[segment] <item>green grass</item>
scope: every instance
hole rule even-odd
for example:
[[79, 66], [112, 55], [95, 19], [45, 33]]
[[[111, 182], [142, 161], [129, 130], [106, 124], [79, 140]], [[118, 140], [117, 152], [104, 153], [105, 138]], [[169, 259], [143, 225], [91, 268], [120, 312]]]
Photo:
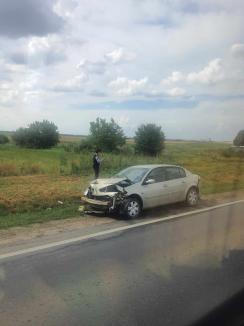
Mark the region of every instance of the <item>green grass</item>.
[[[76, 213], [74, 207], [78, 208], [79, 198], [82, 191], [93, 177], [92, 163], [91, 161], [92, 153], [68, 151], [62, 145], [48, 150], [40, 150], [19, 148], [12, 144], [0, 145], [0, 228], [16, 225], [26, 225], [30, 223], [44, 221], [49, 219], [64, 218]], [[101, 177], [110, 176], [122, 169], [129, 166], [139, 164], [159, 163], [178, 164], [201, 176], [202, 194], [209, 194], [244, 189], [244, 159], [235, 155], [229, 155], [229, 144], [212, 142], [166, 142], [166, 148], [159, 157], [149, 157], [133, 154], [132, 148], [133, 144], [129, 143], [125, 149], [120, 154], [110, 153], [104, 153], [101, 171]], [[64, 203], [61, 208], [58, 203], [59, 199]]]
[[43, 209], [40, 211], [36, 211], [21, 213], [12, 214], [0, 215], [0, 229], [6, 229], [11, 227], [22, 226], [26, 226], [35, 223], [42, 223], [47, 222], [53, 220], [59, 220], [77, 216], [78, 218], [80, 215], [78, 209], [78, 203], [74, 203], [61, 207], [55, 207], [51, 209]]

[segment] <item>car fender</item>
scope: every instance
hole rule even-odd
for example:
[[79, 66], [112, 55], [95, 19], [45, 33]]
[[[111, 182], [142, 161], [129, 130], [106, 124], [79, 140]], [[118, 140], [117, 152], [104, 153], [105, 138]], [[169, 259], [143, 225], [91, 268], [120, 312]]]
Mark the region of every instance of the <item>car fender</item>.
[[185, 195], [185, 199], [188, 193], [191, 188], [196, 188], [199, 194], [200, 194], [200, 192], [199, 188], [197, 184], [192, 184], [186, 188]]

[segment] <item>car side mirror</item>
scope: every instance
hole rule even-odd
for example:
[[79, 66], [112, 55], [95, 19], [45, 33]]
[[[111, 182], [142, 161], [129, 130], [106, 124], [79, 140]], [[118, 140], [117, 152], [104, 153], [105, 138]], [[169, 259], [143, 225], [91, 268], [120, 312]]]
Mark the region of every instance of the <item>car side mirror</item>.
[[144, 184], [146, 184], [146, 185], [155, 183], [155, 179], [149, 179], [145, 181]]

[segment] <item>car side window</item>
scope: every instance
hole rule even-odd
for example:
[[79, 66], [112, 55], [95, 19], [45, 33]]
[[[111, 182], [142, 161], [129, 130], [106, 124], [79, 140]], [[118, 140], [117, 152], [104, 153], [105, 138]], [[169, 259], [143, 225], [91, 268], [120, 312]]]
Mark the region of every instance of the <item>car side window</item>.
[[156, 168], [151, 171], [148, 175], [145, 180], [146, 181], [150, 179], [154, 179], [155, 181], [155, 183], [162, 182], [166, 180], [166, 173], [165, 168], [158, 167], [160, 168]]
[[166, 180], [171, 180], [181, 178], [185, 176], [185, 175], [183, 176], [180, 168], [176, 167], [167, 167], [166, 170]]

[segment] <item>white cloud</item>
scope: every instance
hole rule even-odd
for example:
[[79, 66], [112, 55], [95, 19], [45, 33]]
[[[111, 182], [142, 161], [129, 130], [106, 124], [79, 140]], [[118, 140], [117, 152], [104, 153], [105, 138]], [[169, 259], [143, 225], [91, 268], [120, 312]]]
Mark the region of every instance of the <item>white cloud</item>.
[[78, 65], [75, 67], [78, 69], [80, 69], [87, 73], [101, 75], [99, 74], [104, 74], [106, 70], [107, 64], [106, 62], [102, 60], [96, 61], [93, 62], [85, 59], [82, 59]]
[[183, 80], [184, 77], [182, 73], [178, 71], [174, 71], [173, 73], [172, 71], [172, 74], [168, 79], [170, 82], [175, 83], [180, 81]]
[[187, 81], [191, 83], [200, 82], [198, 83], [208, 84], [223, 80], [224, 76], [224, 72], [222, 64], [222, 59], [221, 61], [220, 57], [209, 62], [209, 64], [199, 72], [193, 72], [188, 74], [187, 77]]
[[44, 64], [46, 65], [53, 64], [58, 61], [61, 61], [65, 59], [65, 49], [64, 47], [56, 37], [50, 36], [46, 36], [48, 37], [34, 37], [30, 39], [27, 45], [27, 49], [26, 54], [28, 62], [32, 65], [40, 65]]
[[73, 17], [73, 13], [76, 8], [78, 5], [78, 3], [76, 1], [72, 0], [59, 0], [54, 4], [53, 8], [54, 12], [56, 12], [59, 16], [63, 16], [65, 18], [71, 18]]
[[185, 95], [186, 92], [185, 89], [177, 87], [170, 89], [166, 91], [167, 94], [173, 97], [177, 97]]
[[53, 65], [58, 62], [64, 61], [66, 57], [66, 50], [64, 46], [58, 37], [49, 35], [45, 37], [32, 37], [24, 41], [19, 44], [17, 41], [16, 47], [10, 50], [5, 50], [5, 59], [9, 62], [19, 65], [27, 65], [33, 68], [38, 68], [47, 65]]
[[137, 80], [131, 80], [125, 77], [118, 77], [118, 78], [114, 80], [109, 83], [109, 87], [113, 90], [114, 94], [118, 95], [119, 96], [129, 96], [138, 94], [142, 93], [147, 85], [149, 79], [145, 77], [141, 79]]
[[107, 72], [112, 70], [112, 65], [114, 65], [122, 63], [129, 62], [135, 59], [136, 55], [134, 53], [127, 51], [122, 48], [118, 48], [101, 56], [102, 57], [98, 59], [93, 61], [85, 59], [82, 59], [76, 67], [78, 69], [79, 69], [87, 74], [100, 75], [105, 75]]
[[0, 92], [0, 105], [7, 106], [13, 105], [18, 98], [19, 94], [19, 91], [17, 90], [15, 90], [7, 88], [5, 89], [1, 89]]
[[185, 77], [184, 76], [182, 72], [178, 71], [173, 71], [170, 76], [162, 80], [161, 81], [160, 83], [162, 87], [167, 86], [171, 86], [172, 84], [177, 83], [183, 81]]
[[39, 85], [39, 81], [41, 77], [40, 73], [36, 72], [33, 72], [29, 74], [28, 73], [27, 77], [20, 81], [19, 85], [18, 83], [18, 87], [20, 90], [27, 91], [33, 91], [37, 86], [37, 89]]
[[106, 54], [105, 55], [106, 58], [114, 64], [120, 63], [122, 62], [131, 61], [135, 59], [136, 58], [136, 54], [135, 53], [126, 51], [122, 48], [118, 48]]
[[[223, 54], [223, 59], [219, 58], [212, 60], [204, 67], [200, 70], [196, 72], [183, 73], [179, 71], [173, 71], [168, 77], [161, 80], [160, 85], [168, 94], [178, 93], [177, 88], [188, 88], [188, 93], [200, 94], [219, 95], [239, 95], [244, 93], [243, 82], [244, 77], [242, 72], [244, 67], [244, 61], [238, 59], [244, 59], [244, 44], [233, 44], [230, 49], [231, 57], [227, 50]], [[177, 85], [176, 89], [172, 86]], [[211, 85], [211, 88], [208, 86]], [[171, 87], [171, 89], [167, 88]]]
[[82, 72], [78, 75], [77, 75], [70, 79], [64, 82], [61, 82], [57, 83], [50, 88], [53, 90], [59, 92], [78, 92], [82, 91], [86, 82], [88, 81], [89, 77], [84, 73]]
[[231, 48], [231, 52], [234, 57], [240, 58], [244, 59], [244, 44], [242, 43], [238, 43], [240, 44], [233, 44]]

